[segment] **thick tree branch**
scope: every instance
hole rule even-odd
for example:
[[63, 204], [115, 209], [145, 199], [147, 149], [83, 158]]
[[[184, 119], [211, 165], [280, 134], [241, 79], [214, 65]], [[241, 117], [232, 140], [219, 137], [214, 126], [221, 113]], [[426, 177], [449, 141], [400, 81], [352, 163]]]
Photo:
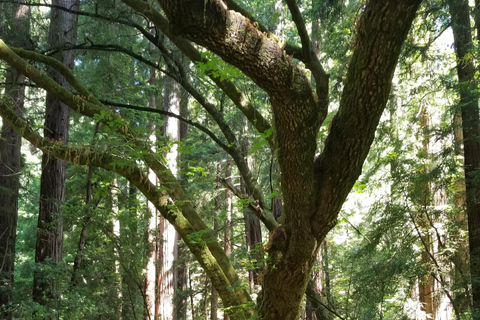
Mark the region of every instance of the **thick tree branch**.
[[[41, 87], [55, 95], [58, 99], [79, 113], [92, 117], [96, 114], [100, 114], [102, 110], [105, 110], [102, 104], [78, 82], [71, 72], [60, 63], [53, 58], [38, 54], [34, 52], [21, 49], [15, 49], [13, 51], [0, 40], [0, 58], [4, 59], [11, 64], [21, 72], [25, 74]], [[204, 98], [191, 84], [186, 81], [186, 77], [181, 77], [181, 79], [176, 79], [212, 116], [216, 121], [232, 146], [228, 147], [213, 135], [210, 135], [232, 157], [249, 187], [252, 191], [254, 198], [259, 201], [260, 206], [265, 210], [266, 207], [263, 195], [250, 170], [245, 160], [235, 136], [219, 111]], [[14, 52], [17, 52], [26, 58], [42, 62], [55, 68], [65, 77], [72, 87], [81, 93], [81, 96], [76, 96], [36, 69], [31, 66]], [[107, 125], [110, 121], [119, 119], [119, 116], [111, 112], [110, 118], [103, 120]], [[122, 133], [133, 138], [133, 134], [129, 131], [127, 126], [123, 126]], [[264, 212], [268, 220], [274, 219], [270, 211]]]
[[[8, 63], [13, 65], [19, 72], [23, 72], [40, 86], [52, 93], [57, 95], [59, 100], [78, 112], [91, 117], [107, 110], [100, 102], [96, 104], [86, 101], [82, 97], [74, 95], [40, 72], [31, 66], [13, 52], [0, 39], [0, 58], [5, 59]], [[166, 184], [170, 186], [171, 190], [176, 190], [175, 196], [171, 195], [173, 199], [182, 201], [186, 203], [182, 209], [188, 214], [187, 218], [198, 228], [197, 231], [207, 229], [207, 227], [198, 216], [181, 188], [169, 169], [164, 166], [153, 154], [149, 154], [144, 160], [154, 171], [158, 178]], [[208, 242], [209, 248], [232, 284], [238, 283], [238, 277], [229, 260], [220, 246], [217, 242]], [[236, 291], [241, 303], [245, 303], [251, 300], [244, 289], [238, 288]], [[111, 122], [115, 123], [119, 119], [115, 113], [112, 112], [102, 115], [107, 117], [103, 120], [107, 125]], [[133, 135], [126, 124], [118, 130], [115, 125], [113, 129], [128, 137]], [[86, 94], [93, 100], [97, 101], [87, 90]], [[49, 62], [52, 58], [45, 57]], [[84, 90], [80, 86], [79, 90]]]
[[[315, 162], [316, 175], [319, 187], [317, 199], [321, 199], [318, 204], [317, 212], [313, 220], [314, 229], [320, 240], [335, 225], [338, 213], [344, 201], [360, 173], [364, 162], [374, 138], [376, 129], [390, 93], [391, 83], [403, 43], [409, 31], [417, 10], [422, 0], [393, 1], [371, 0], [366, 6], [357, 26], [356, 38], [353, 45], [354, 53], [350, 61], [338, 112], [332, 122], [330, 133], [327, 138], [324, 150]], [[331, 196], [333, 189], [336, 197]]]
[[[261, 23], [249, 12], [236, 3], [235, 1], [231, 0], [225, 0], [226, 5], [227, 3], [228, 8], [237, 12], [238, 12], [251, 21], [257, 24], [259, 29], [266, 34], [270, 34], [272, 32]], [[283, 45], [285, 45], [284, 49], [288, 55], [305, 63], [305, 57], [301, 48], [295, 45], [291, 44], [287, 42]]]
[[[247, 164], [244, 157], [240, 152], [241, 148], [235, 136], [219, 111], [205, 99], [203, 95], [187, 81], [186, 73], [182, 65], [177, 62], [176, 65], [183, 76], [179, 77], [170, 72], [159, 68], [159, 66], [150, 62], [146, 59], [132, 51], [119, 46], [111, 47], [102, 45], [99, 49], [118, 51], [128, 54], [141, 61], [165, 73], [173, 78], [183, 86], [212, 116], [219, 126], [229, 142], [232, 146], [228, 148], [228, 152], [232, 157], [253, 194], [254, 198], [258, 200], [260, 205], [263, 210], [267, 209], [264, 197]], [[32, 52], [20, 49], [13, 49], [25, 58], [40, 61], [53, 67], [60, 71], [71, 85], [79, 92], [82, 97], [100, 106], [101, 105], [96, 98], [92, 95], [82, 86], [78, 82], [71, 72], [65, 67], [49, 57]], [[229, 92], [242, 101], [242, 106], [250, 107], [250, 113], [256, 111], [236, 88], [225, 81], [220, 82], [226, 85]], [[69, 92], [55, 84], [51, 83], [47, 87], [55, 87], [65, 96], [72, 96]], [[77, 111], [89, 116], [94, 115], [81, 112], [78, 106], [70, 104], [64, 100], [57, 98]], [[155, 45], [161, 49], [164, 54], [167, 54], [167, 50], [158, 40], [153, 38]], [[266, 211], [265, 215], [269, 221], [273, 219], [271, 212]], [[270, 127], [262, 127], [262, 129], [268, 130]], [[48, 90], [44, 85], [39, 84], [43, 88]], [[272, 145], [272, 139], [272, 134], [269, 138]], [[25, 69], [27, 64], [22, 65]], [[223, 144], [219, 145], [225, 149]], [[154, 37], [148, 33], [149, 37]], [[194, 50], [200, 55], [198, 51]]]

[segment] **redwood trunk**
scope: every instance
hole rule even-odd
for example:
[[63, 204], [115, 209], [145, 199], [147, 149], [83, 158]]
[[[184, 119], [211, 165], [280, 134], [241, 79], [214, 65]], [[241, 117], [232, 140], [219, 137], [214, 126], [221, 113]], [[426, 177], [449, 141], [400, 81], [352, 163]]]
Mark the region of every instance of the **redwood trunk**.
[[[18, 213], [19, 180], [22, 168], [21, 163], [21, 136], [8, 125], [4, 123], [1, 128], [0, 145], [0, 256], [0, 319], [12, 319], [12, 294], [14, 278], [15, 244]], [[13, 26], [14, 33], [6, 35], [12, 45], [29, 49], [30, 7], [16, 4], [12, 5], [2, 4], [0, 8], [14, 17]], [[7, 70], [5, 93], [14, 108], [17, 115], [23, 116], [24, 108], [25, 89], [24, 85], [25, 77], [10, 66]]]
[[473, 44], [471, 32], [468, 0], [449, 0], [448, 2], [452, 21], [452, 25], [457, 62], [457, 72], [460, 85], [459, 86], [460, 104], [463, 128], [464, 163], [466, 194], [466, 202], [469, 236], [470, 268], [472, 287], [473, 310], [472, 315], [474, 320], [480, 320], [480, 200], [479, 195], [480, 187], [477, 176], [480, 163], [479, 119], [478, 96], [475, 92], [474, 76], [475, 70], [473, 59], [468, 57], [473, 51]]
[[[42, 161], [42, 172], [40, 190], [40, 205], [38, 221], [35, 260], [37, 267], [34, 275], [33, 294], [34, 300], [43, 305], [55, 296], [55, 285], [42, 270], [42, 265], [47, 259], [56, 265], [62, 258], [63, 228], [61, 217], [61, 208], [65, 199], [65, 180], [66, 162], [43, 154]], [[69, 108], [47, 92], [44, 131], [44, 136], [64, 143], [68, 142], [69, 116]], [[77, 16], [58, 9], [52, 8], [49, 36], [49, 44], [50, 48], [56, 48], [66, 43], [76, 43]], [[75, 52], [72, 50], [57, 53], [57, 57], [64, 65], [73, 70]], [[79, 5], [78, 0], [54, 0], [51, 4], [77, 10]], [[56, 82], [67, 87], [65, 79], [56, 71], [50, 69], [49, 74]]]

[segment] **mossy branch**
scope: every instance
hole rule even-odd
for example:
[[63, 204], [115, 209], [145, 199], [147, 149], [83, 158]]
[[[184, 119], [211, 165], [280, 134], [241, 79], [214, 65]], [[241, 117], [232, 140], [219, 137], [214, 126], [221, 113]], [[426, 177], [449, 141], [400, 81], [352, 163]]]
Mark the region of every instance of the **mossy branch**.
[[[140, 190], [145, 196], [174, 227], [206, 272], [214, 285], [226, 307], [232, 307], [232, 312], [239, 306], [245, 304], [245, 295], [241, 293], [239, 298], [236, 290], [230, 290], [236, 283], [230, 281], [209, 247], [222, 251], [217, 241], [196, 241], [192, 240], [198, 232], [208, 229], [196, 213], [168, 168], [163, 165], [150, 155], [145, 162], [153, 164], [163, 183], [170, 188], [168, 192], [163, 188], [158, 188], [150, 181], [146, 172], [138, 167], [135, 162], [109, 153], [96, 150], [88, 146], [74, 147], [41, 136], [35, 132], [27, 121], [16, 115], [14, 111], [4, 98], [0, 102], [0, 115], [3, 119], [7, 123], [25, 139], [50, 156], [76, 164], [99, 167], [122, 175]], [[178, 206], [171, 205], [171, 199], [184, 200], [181, 210]], [[236, 311], [232, 318], [237, 319], [245, 319], [244, 313]]]

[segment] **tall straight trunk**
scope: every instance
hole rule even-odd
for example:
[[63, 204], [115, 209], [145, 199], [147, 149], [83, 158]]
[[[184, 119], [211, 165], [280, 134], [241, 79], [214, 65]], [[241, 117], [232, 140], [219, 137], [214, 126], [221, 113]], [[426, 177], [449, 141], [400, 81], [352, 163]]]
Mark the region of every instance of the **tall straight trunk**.
[[[215, 211], [214, 209], [215, 215], [213, 225], [215, 235], [218, 239], [218, 231], [219, 227], [218, 222], [217, 215], [221, 208], [221, 201], [220, 190], [222, 187], [220, 180], [222, 169], [221, 163], [217, 163], [217, 173], [216, 186], [215, 207]], [[213, 285], [212, 285], [210, 301], [210, 320], [218, 320], [218, 294]]]
[[[249, 287], [252, 294], [255, 290], [255, 285], [258, 285], [258, 276], [262, 270], [261, 262], [263, 258], [262, 254], [259, 249], [262, 242], [261, 226], [259, 218], [248, 207], [243, 209], [243, 213], [245, 229], [245, 237], [248, 259], [251, 261], [257, 261], [249, 269]], [[243, 155], [246, 159], [247, 164], [250, 170], [253, 171], [253, 160], [252, 156], [248, 155], [250, 150], [250, 144], [249, 140], [245, 138], [245, 135], [249, 129], [248, 122], [245, 122], [240, 138]], [[240, 189], [243, 194], [251, 196], [251, 192], [248, 187], [243, 177], [240, 177]], [[275, 212], [273, 208], [278, 197], [275, 197], [272, 201], [272, 211]]]
[[[174, 261], [178, 259], [178, 236], [173, 226], [162, 217], [160, 220], [160, 234], [162, 246], [160, 264], [161, 262], [160, 276], [161, 282], [159, 285], [161, 306], [160, 310], [161, 320], [169, 320], [174, 318], [174, 303], [175, 287], [177, 282], [176, 273], [174, 266]], [[180, 86], [177, 82], [166, 76], [164, 83], [164, 110], [180, 115], [180, 109], [181, 93]], [[172, 142], [179, 141], [180, 135], [180, 129], [179, 120], [175, 118], [166, 116], [164, 119], [164, 135]], [[178, 178], [178, 144], [172, 143], [169, 151], [166, 156], [169, 168], [174, 176]]]
[[[147, 206], [149, 220], [147, 232], [147, 246], [146, 257], [147, 261], [145, 281], [145, 319], [157, 319], [157, 315], [159, 314], [159, 306], [160, 302], [158, 294], [157, 285], [158, 272], [157, 265], [159, 262], [158, 249], [159, 245], [158, 236], [158, 216], [156, 208], [152, 202], [148, 201]], [[149, 121], [150, 140], [152, 152], [156, 150], [155, 145], [157, 140], [156, 133], [156, 126], [154, 121]], [[156, 70], [151, 67], [150, 72], [149, 85], [154, 86], [156, 85]], [[156, 109], [157, 106], [155, 93], [150, 97], [149, 106], [151, 108]], [[152, 183], [157, 184], [157, 179], [153, 171], [149, 169], [149, 179]]]
[[[421, 261], [426, 270], [425, 274], [421, 276], [418, 283], [419, 291], [419, 301], [421, 305], [421, 310], [425, 312], [428, 318], [435, 320], [436, 312], [434, 305], [434, 280], [429, 266], [431, 262], [430, 254], [433, 254], [433, 250], [432, 237], [429, 230], [430, 226], [428, 222], [427, 212], [426, 208], [431, 205], [432, 199], [429, 182], [423, 180], [417, 183], [418, 193], [420, 195], [419, 202], [419, 206], [423, 209], [419, 213], [419, 226], [424, 232], [424, 236], [423, 236], [426, 247], [421, 255]], [[422, 147], [421, 153], [427, 155], [428, 155], [429, 138], [428, 129], [429, 124], [427, 108], [423, 108], [420, 114], [420, 124]], [[428, 170], [425, 166], [420, 169], [420, 174], [426, 175]]]
[[144, 303], [145, 299], [145, 293], [139, 294], [139, 290], [144, 290], [141, 285], [143, 280], [143, 277], [132, 271], [138, 263], [137, 261], [132, 261], [130, 252], [122, 250], [125, 243], [131, 243], [132, 239], [143, 239], [139, 235], [137, 229], [139, 220], [130, 218], [138, 216], [137, 189], [129, 183], [128, 186], [128, 191], [127, 210], [128, 214], [120, 216], [120, 258], [123, 263], [121, 270], [121, 299], [121, 319], [125, 320], [132, 319], [137, 319], [137, 306], [139, 306], [140, 312], [139, 310], [140, 315], [145, 309], [139, 301]]
[[479, 119], [478, 96], [475, 92], [474, 76], [475, 70], [473, 59], [468, 57], [473, 51], [473, 44], [471, 32], [468, 0], [448, 0], [450, 15], [451, 15], [455, 49], [457, 60], [457, 71], [459, 83], [460, 106], [462, 115], [464, 155], [464, 164], [466, 188], [466, 202], [469, 237], [470, 269], [472, 288], [473, 312], [472, 311], [473, 320], [480, 320], [480, 201], [479, 197], [480, 187], [477, 176], [480, 163]]
[[[18, 211], [19, 180], [21, 172], [21, 136], [8, 125], [4, 123], [1, 128], [0, 139], [0, 250], [0, 319], [12, 319], [12, 294], [14, 279], [15, 246]], [[30, 7], [15, 3], [11, 5], [1, 4], [0, 8], [10, 13], [14, 17], [13, 26], [14, 34], [6, 35], [6, 40], [15, 46], [29, 48], [28, 40], [30, 24]], [[24, 84], [25, 76], [19, 73], [11, 66], [7, 70], [5, 94], [14, 108], [17, 115], [22, 116], [24, 108], [25, 90]]]
[[[178, 233], [177, 234], [177, 239], [176, 244], [178, 247], [178, 258], [175, 267], [175, 280], [176, 278], [175, 287], [174, 312], [174, 320], [187, 320], [187, 295], [184, 293], [187, 291], [188, 273], [188, 265], [187, 260], [188, 250]], [[188, 118], [188, 94], [182, 87], [180, 90], [180, 98], [179, 113], [184, 119]], [[183, 141], [187, 138], [188, 128], [188, 124], [178, 121], [178, 127], [179, 140]], [[185, 163], [181, 161], [182, 154], [179, 154], [177, 161], [182, 171], [186, 172], [188, 168]], [[185, 182], [186, 184], [183, 174], [177, 177], [182, 187], [186, 187]]]
[[118, 180], [115, 176], [112, 181], [111, 195], [112, 199], [112, 208], [111, 212], [113, 216], [112, 227], [114, 239], [113, 244], [114, 270], [112, 281], [113, 287], [110, 294], [111, 301], [116, 301], [114, 314], [122, 314], [121, 310], [122, 304], [122, 280], [121, 271], [120, 240], [120, 231], [121, 229], [119, 215], [119, 207], [118, 184]]
[[[41, 265], [47, 260], [57, 264], [62, 258], [63, 232], [63, 224], [61, 218], [61, 208], [65, 199], [65, 181], [66, 165], [64, 161], [52, 158], [44, 154], [42, 158], [42, 171], [40, 189], [40, 205], [38, 221], [35, 260], [37, 267], [34, 277], [33, 290], [33, 297], [36, 302], [45, 305], [47, 301], [54, 298], [55, 294], [54, 284], [42, 270]], [[44, 129], [44, 136], [64, 143], [68, 142], [69, 118], [69, 108], [56, 99], [52, 95], [47, 93]], [[66, 43], [75, 43], [77, 36], [77, 16], [58, 9], [52, 8], [48, 43], [51, 48], [57, 48]], [[73, 69], [74, 65], [75, 50], [61, 51], [55, 56], [69, 69]], [[78, 0], [68, 0], [64, 1], [54, 0], [52, 4], [58, 6], [62, 6], [69, 9], [78, 10], [79, 4]], [[62, 75], [56, 71], [49, 69], [49, 74], [55, 81], [64, 86], [68, 86]]]
[[[88, 228], [91, 223], [92, 219], [91, 215], [92, 207], [91, 200], [92, 202], [92, 178], [94, 170], [93, 166], [89, 166], [88, 169], [86, 183], [86, 187], [85, 206], [86, 210], [85, 215], [83, 219], [83, 223], [78, 244], [78, 249], [77, 254], [74, 261], [73, 270], [71, 281], [73, 286], [77, 286], [79, 280], [78, 278], [82, 260], [83, 256], [83, 252], [86, 244], [87, 238], [87, 234]], [[93, 136], [93, 140], [95, 137], [98, 132], [99, 126], [98, 122], [95, 127], [95, 130]]]
[[[224, 249], [226, 256], [230, 258], [232, 250], [232, 237], [231, 233], [232, 229], [232, 192], [227, 188], [225, 191], [225, 197], [226, 213], [224, 225]], [[231, 162], [228, 162], [226, 166], [225, 173], [225, 180], [231, 184], [232, 164]], [[228, 320], [230, 319], [227, 313], [225, 311], [224, 316], [224, 320]]]

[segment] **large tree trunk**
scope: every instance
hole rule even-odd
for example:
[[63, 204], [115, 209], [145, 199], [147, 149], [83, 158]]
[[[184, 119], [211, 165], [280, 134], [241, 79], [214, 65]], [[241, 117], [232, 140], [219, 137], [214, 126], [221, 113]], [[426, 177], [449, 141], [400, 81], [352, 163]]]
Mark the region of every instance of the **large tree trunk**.
[[[19, 181], [21, 170], [21, 136], [8, 125], [4, 123], [1, 129], [0, 146], [0, 263], [0, 313], [0, 318], [5, 319], [12, 319], [12, 295], [14, 275], [15, 246], [18, 210]], [[0, 4], [0, 9], [14, 17], [12, 34], [0, 35], [5, 37], [12, 45], [29, 49], [30, 7], [16, 4]], [[10, 66], [7, 70], [5, 92], [17, 115], [23, 116], [24, 109], [25, 89], [24, 85], [25, 77]], [[2, 25], [1, 28], [7, 29], [7, 25]]]
[[[37, 265], [37, 269], [34, 275], [33, 294], [34, 300], [41, 304], [46, 304], [48, 300], [53, 299], [55, 294], [54, 284], [42, 270], [42, 265], [47, 259], [56, 264], [62, 259], [63, 229], [61, 214], [61, 207], [65, 199], [65, 184], [66, 162], [44, 154], [42, 158], [42, 171], [40, 191], [40, 207], [38, 221], [35, 261]], [[47, 92], [44, 131], [44, 136], [64, 143], [68, 142], [69, 116], [69, 108], [55, 98]], [[74, 44], [77, 36], [77, 16], [52, 7], [49, 37], [49, 46], [56, 49], [67, 43]], [[74, 66], [75, 51], [70, 50], [57, 53], [55, 57], [71, 70]], [[80, 3], [76, 0], [54, 0], [51, 4], [77, 10]], [[59, 84], [67, 86], [65, 79], [58, 71], [50, 70], [49, 75]]]
[[[361, 16], [357, 22], [356, 40], [352, 45], [352, 56], [345, 79], [343, 95], [322, 154], [314, 161], [317, 132], [327, 112], [328, 96], [328, 77], [312, 54], [311, 45], [294, 0], [287, 0], [301, 35], [303, 48], [300, 53], [316, 80], [316, 94], [307, 76], [291, 59], [281, 44], [270, 38], [247, 19], [237, 12], [229, 11], [222, 0], [158, 0], [170, 24], [165, 28], [164, 16], [142, 1], [122, 0], [154, 21], [157, 27], [168, 32], [175, 30], [172, 42], [184, 37], [206, 47], [219, 55], [227, 62], [239, 68], [269, 94], [274, 119], [275, 137], [272, 143], [278, 150], [284, 206], [281, 226], [276, 228], [277, 223], [260, 210], [258, 214], [271, 230], [269, 245], [269, 257], [263, 277], [263, 289], [258, 301], [258, 316], [263, 319], [297, 319], [314, 260], [321, 242], [329, 230], [334, 226], [340, 209], [359, 174], [374, 137], [375, 131], [387, 101], [395, 68], [400, 51], [421, 0], [388, 1], [370, 0], [361, 8]], [[2, 106], [1, 113], [30, 141], [52, 155], [72, 161], [79, 155], [77, 163], [90, 163], [122, 174], [139, 188], [176, 229], [211, 279], [230, 314], [231, 318], [244, 319], [252, 315], [248, 295], [242, 288], [234, 287], [239, 278], [217, 242], [194, 243], [189, 236], [207, 228], [189, 201], [184, 201], [180, 209], [166, 205], [169, 197], [175, 200], [188, 200], [170, 171], [152, 155], [147, 155], [144, 162], [156, 169], [157, 177], [168, 184], [169, 191], [162, 194], [145, 179], [145, 174], [134, 162], [125, 167], [111, 164], [115, 156], [102, 154], [100, 159], [75, 149], [59, 146], [47, 148], [51, 141], [39, 137], [31, 130], [22, 130], [29, 126]], [[76, 103], [69, 92], [60, 90], [50, 83], [46, 83], [34, 68], [28, 68], [28, 75], [43, 86], [59, 90], [51, 90], [75, 109], [90, 115], [98, 113], [101, 108], [86, 102]], [[24, 64], [0, 42], [0, 53], [8, 62], [25, 71]], [[245, 164], [237, 153], [226, 147], [238, 163]], [[258, 187], [254, 194], [259, 203], [264, 202]], [[251, 175], [245, 175], [246, 182], [254, 185]]]
[[219, 55], [226, 61], [239, 68], [268, 93], [272, 106], [280, 168], [282, 173], [281, 183], [283, 194], [285, 218], [281, 227], [272, 231], [269, 249], [269, 262], [264, 273], [262, 292], [259, 296], [258, 311], [262, 319], [298, 319], [300, 307], [319, 245], [327, 233], [335, 224], [337, 215], [347, 195], [361, 171], [362, 166], [374, 137], [375, 130], [387, 101], [395, 68], [402, 44], [405, 39], [421, 0], [412, 0], [397, 2], [374, 0], [368, 2], [358, 23], [354, 52], [350, 64], [339, 111], [333, 121], [332, 128], [322, 155], [314, 162], [316, 135], [326, 107], [325, 76], [318, 77], [316, 97], [305, 74], [293, 64], [278, 44], [268, 38], [240, 14], [228, 10], [222, 1], [214, 0], [206, 2], [195, 0], [184, 1], [162, 0], [160, 4], [169, 20], [180, 35], [208, 48]]
[[474, 76], [475, 70], [473, 59], [468, 57], [473, 51], [473, 44], [471, 32], [468, 0], [449, 0], [448, 2], [451, 17], [455, 48], [457, 59], [457, 71], [459, 83], [460, 106], [462, 115], [465, 177], [466, 187], [466, 203], [469, 235], [470, 269], [472, 284], [473, 312], [472, 313], [474, 320], [480, 320], [480, 202], [479, 195], [480, 187], [477, 176], [480, 163], [479, 119], [478, 96], [475, 92]]

